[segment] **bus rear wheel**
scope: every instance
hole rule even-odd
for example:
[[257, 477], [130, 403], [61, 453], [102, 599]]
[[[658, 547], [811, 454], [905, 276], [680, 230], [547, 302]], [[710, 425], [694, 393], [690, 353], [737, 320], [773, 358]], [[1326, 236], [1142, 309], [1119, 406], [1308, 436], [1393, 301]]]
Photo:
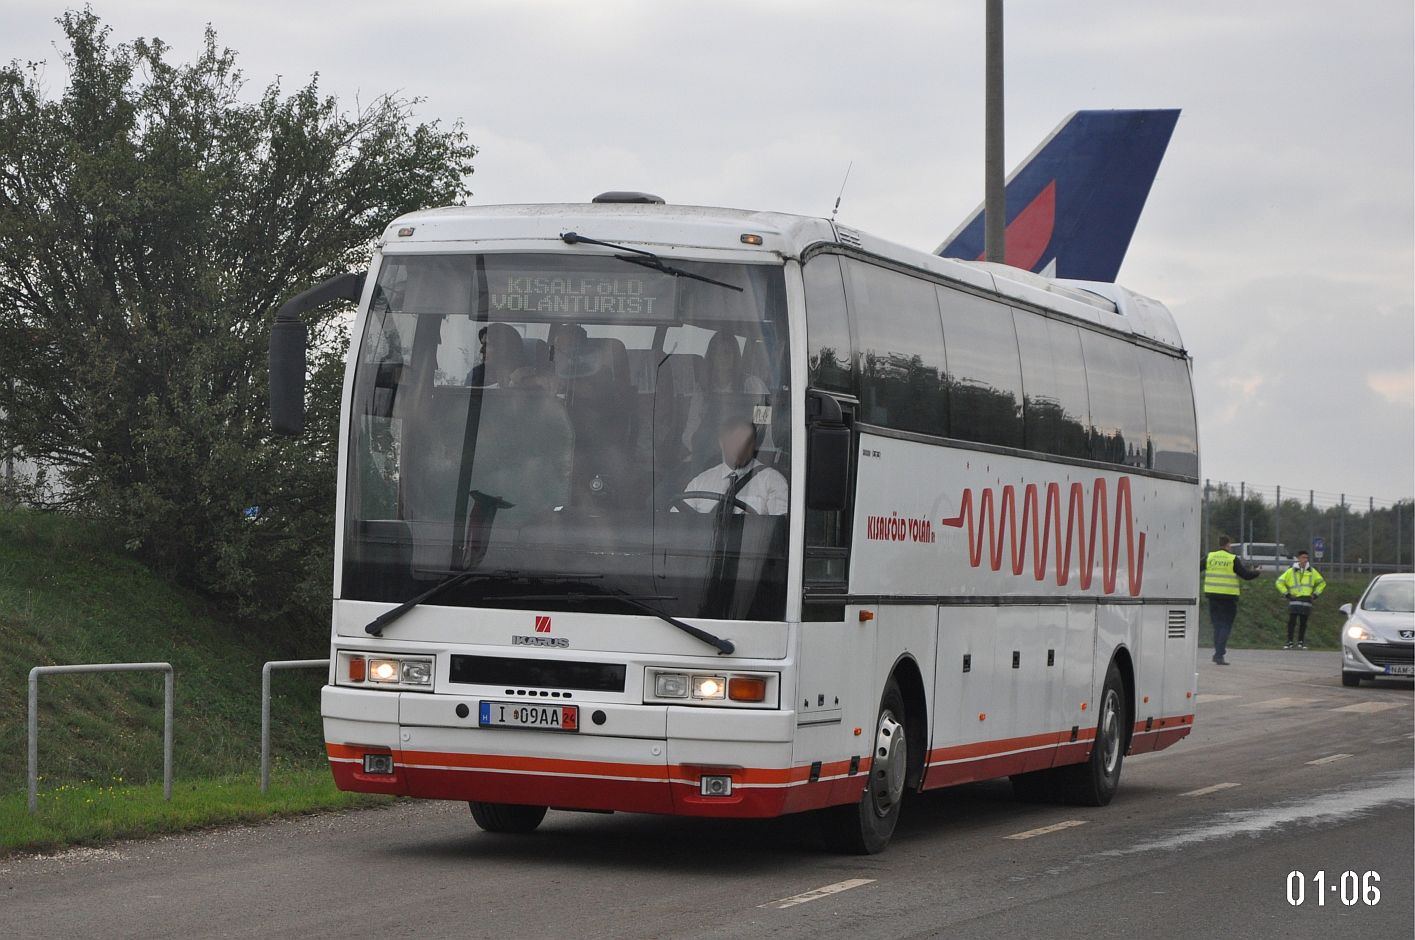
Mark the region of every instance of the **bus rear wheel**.
[[469, 806], [473, 819], [480, 829], [490, 833], [523, 834], [533, 832], [542, 822], [547, 812], [548, 807], [469, 801]]
[[1108, 669], [1101, 695], [1098, 722], [1090, 757], [1084, 762], [1046, 770], [1014, 775], [1010, 778], [1015, 795], [1025, 802], [1054, 802], [1101, 807], [1110, 803], [1118, 789], [1126, 744], [1129, 719], [1123, 678], [1118, 667], [1113, 662]]
[[904, 700], [897, 684], [892, 678], [885, 690], [880, 708], [869, 774], [864, 792], [859, 803], [832, 807], [819, 811], [821, 830], [828, 848], [837, 852], [860, 855], [878, 853], [888, 845], [898, 821], [907, 776], [908, 754]]
[[1086, 762], [1057, 769], [1062, 798], [1067, 802], [1078, 805], [1101, 806], [1109, 804], [1118, 789], [1126, 744], [1129, 719], [1123, 678], [1117, 665], [1112, 662], [1108, 669], [1101, 695], [1097, 730], [1090, 757]]

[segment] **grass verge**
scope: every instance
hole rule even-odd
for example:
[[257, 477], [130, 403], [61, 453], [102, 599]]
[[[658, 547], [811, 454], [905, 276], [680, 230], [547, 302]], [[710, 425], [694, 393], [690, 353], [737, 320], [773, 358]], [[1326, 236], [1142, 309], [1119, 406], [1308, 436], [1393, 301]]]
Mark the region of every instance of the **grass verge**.
[[[1230, 648], [1247, 649], [1281, 649], [1286, 641], [1287, 601], [1275, 588], [1276, 574], [1265, 573], [1256, 580], [1244, 582], [1233, 633], [1229, 641]], [[1340, 648], [1340, 632], [1347, 618], [1337, 609], [1344, 603], [1355, 603], [1371, 580], [1369, 576], [1329, 578], [1327, 588], [1317, 603], [1309, 621], [1306, 643], [1313, 650], [1336, 650]], [[1199, 646], [1212, 647], [1212, 628], [1209, 620], [1207, 603], [1201, 596]]]
[[371, 806], [392, 802], [390, 797], [337, 791], [327, 769], [296, 768], [273, 773], [269, 792], [262, 795], [255, 775], [236, 775], [210, 779], [174, 780], [171, 802], [164, 801], [161, 783], [128, 786], [116, 781], [107, 786], [94, 783], [64, 784], [39, 793], [37, 814], [31, 816], [27, 809], [27, 795], [23, 792], [0, 795], [0, 855], [51, 850], [65, 846], [92, 845], [119, 839], [148, 837], [190, 830], [321, 811]]

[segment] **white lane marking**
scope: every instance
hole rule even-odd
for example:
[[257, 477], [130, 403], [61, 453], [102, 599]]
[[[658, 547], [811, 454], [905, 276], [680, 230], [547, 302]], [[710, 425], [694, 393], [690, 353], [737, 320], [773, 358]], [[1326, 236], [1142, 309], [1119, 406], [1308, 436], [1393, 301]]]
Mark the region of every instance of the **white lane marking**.
[[1331, 711], [1364, 714], [1375, 713], [1397, 708], [1410, 707], [1406, 704], [1394, 702], [1366, 701], [1352, 704], [1332, 709]]
[[1287, 707], [1311, 704], [1318, 701], [1314, 698], [1296, 697], [1283, 697], [1274, 699], [1251, 703], [1247, 703], [1242, 707], [1269, 708]]
[[858, 878], [843, 881], [821, 887], [804, 893], [758, 905], [761, 908], [784, 909], [817, 900], [825, 897], [868, 884], [875, 883], [876, 879]]
[[1083, 825], [1087, 822], [1083, 820], [1066, 820], [1055, 824], [1005, 836], [1004, 838], [1011, 840], [1024, 840]]
[[1224, 782], [1179, 794], [1185, 797], [1192, 797], [1201, 796], [1240, 786], [1240, 783], [1230, 782]]
[[1349, 758], [1353, 756], [1352, 754], [1342, 753], [1338, 753], [1329, 755], [1309, 761], [1305, 762], [1308, 765], [1322, 765]]
[[1199, 702], [1213, 702], [1240, 698], [1240, 696], [1233, 694], [1198, 693], [1196, 697]]
[[1257, 810], [1237, 810], [1220, 813], [1213, 823], [1128, 847], [1098, 852], [1099, 857], [1119, 857], [1149, 851], [1178, 849], [1192, 844], [1244, 835], [1255, 835], [1293, 823], [1315, 824], [1320, 822], [1349, 821], [1350, 816], [1369, 812], [1382, 805], [1412, 802], [1412, 778], [1408, 771], [1384, 776], [1381, 782], [1366, 787], [1345, 789]]

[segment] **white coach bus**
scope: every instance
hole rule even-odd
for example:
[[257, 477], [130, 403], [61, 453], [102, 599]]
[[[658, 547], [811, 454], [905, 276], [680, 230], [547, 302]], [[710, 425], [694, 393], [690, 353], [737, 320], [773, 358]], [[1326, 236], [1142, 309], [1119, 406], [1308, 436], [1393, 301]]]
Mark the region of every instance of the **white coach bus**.
[[833, 848], [879, 852], [893, 833], [904, 793], [1009, 775], [1020, 797], [1105, 805], [1117, 790], [1124, 756], [1164, 748], [1190, 733], [1194, 714], [1199, 542], [1198, 456], [1189, 362], [1167, 309], [1112, 284], [1055, 283], [1012, 268], [951, 260], [896, 246], [819, 218], [671, 205], [642, 194], [605, 194], [590, 204], [452, 208], [409, 214], [389, 225], [367, 273], [342, 275], [287, 302], [271, 339], [271, 411], [277, 431], [303, 427], [304, 310], [337, 298], [358, 301], [343, 397], [331, 669], [321, 703], [329, 762], [341, 789], [465, 801], [486, 831], [530, 832], [552, 808], [751, 818], [816, 810]]

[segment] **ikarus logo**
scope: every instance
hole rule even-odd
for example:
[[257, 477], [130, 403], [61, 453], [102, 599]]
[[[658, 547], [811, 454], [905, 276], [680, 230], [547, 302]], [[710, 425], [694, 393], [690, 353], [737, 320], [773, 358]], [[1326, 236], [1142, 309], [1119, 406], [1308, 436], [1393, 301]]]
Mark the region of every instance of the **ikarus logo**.
[[550, 648], [569, 648], [569, 642], [567, 638], [561, 637], [552, 637], [529, 635], [513, 635], [512, 640], [512, 646], [528, 646]]

